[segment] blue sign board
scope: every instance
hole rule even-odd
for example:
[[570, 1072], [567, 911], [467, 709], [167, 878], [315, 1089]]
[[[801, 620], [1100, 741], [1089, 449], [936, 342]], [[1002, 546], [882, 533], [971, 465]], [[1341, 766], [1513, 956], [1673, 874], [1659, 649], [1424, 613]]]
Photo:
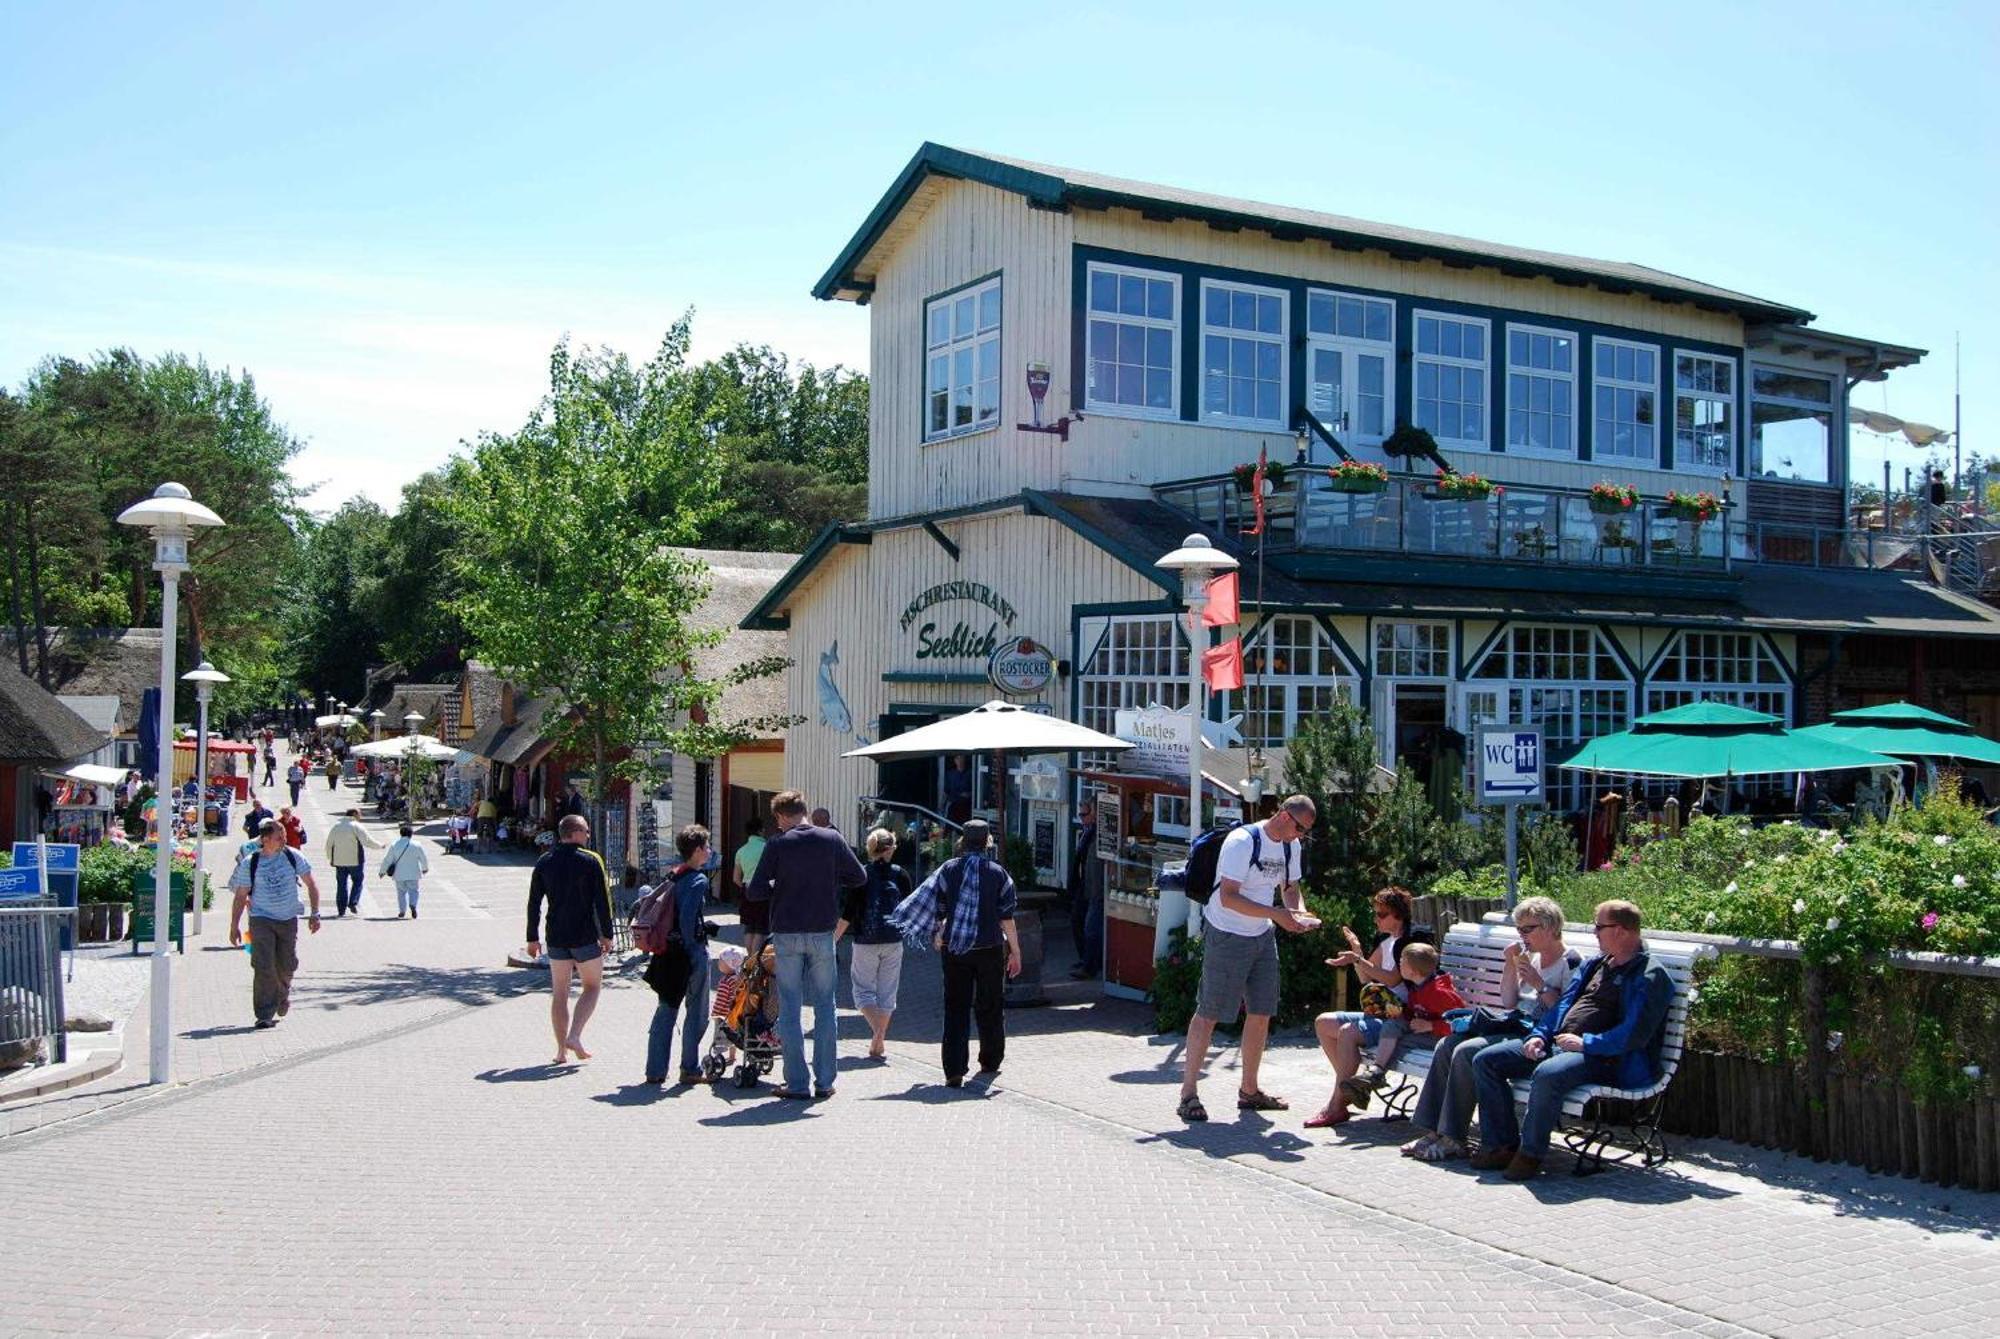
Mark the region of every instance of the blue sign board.
[[1541, 803], [1545, 799], [1542, 766], [1542, 735], [1540, 727], [1481, 726], [1476, 732], [1478, 799], [1481, 804]]
[[34, 869], [11, 869], [0, 869], [0, 898], [11, 899], [40, 896], [40, 878]]
[[14, 868], [33, 867], [38, 863], [38, 851], [45, 848], [48, 859], [48, 868], [52, 871], [79, 871], [81, 846], [75, 844], [49, 843], [39, 848], [37, 843], [16, 841], [12, 849], [12, 861]]

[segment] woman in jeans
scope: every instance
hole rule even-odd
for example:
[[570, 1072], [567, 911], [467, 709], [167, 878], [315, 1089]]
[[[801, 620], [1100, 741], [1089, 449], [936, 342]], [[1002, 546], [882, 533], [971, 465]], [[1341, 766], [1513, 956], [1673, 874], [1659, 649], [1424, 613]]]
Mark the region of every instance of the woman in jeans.
[[[1334, 968], [1352, 967], [1363, 985], [1374, 983], [1405, 993], [1399, 964], [1402, 951], [1410, 942], [1432, 942], [1430, 931], [1412, 926], [1412, 895], [1405, 889], [1392, 885], [1378, 890], [1371, 900], [1377, 938], [1365, 954], [1352, 927], [1341, 928], [1348, 948], [1326, 962]], [[1354, 1010], [1322, 1013], [1316, 1018], [1316, 1035], [1337, 1077], [1333, 1093], [1325, 1107], [1304, 1122], [1307, 1128], [1323, 1128], [1343, 1123], [1351, 1117], [1346, 1082], [1363, 1070], [1364, 1052], [1372, 1051], [1381, 1040], [1383, 1020]], [[1360, 1106], [1381, 1082], [1381, 1072], [1371, 1066]]]
[[1482, 1035], [1456, 1033], [1440, 1038], [1411, 1120], [1421, 1135], [1401, 1148], [1402, 1155], [1438, 1163], [1466, 1155], [1464, 1141], [1476, 1100], [1476, 1082], [1471, 1068], [1474, 1057], [1493, 1042], [1525, 1035], [1535, 1019], [1558, 1002], [1581, 958], [1563, 944], [1561, 907], [1550, 898], [1538, 896], [1521, 900], [1512, 913], [1520, 940], [1507, 946], [1503, 961], [1501, 997], [1514, 1006], [1517, 1029]]
[[903, 948], [900, 933], [889, 923], [888, 916], [913, 887], [909, 873], [891, 862], [898, 842], [894, 834], [883, 827], [869, 832], [865, 845], [868, 883], [846, 891], [835, 937], [849, 933], [853, 935], [850, 974], [854, 1005], [871, 1027], [870, 1059], [885, 1060], [886, 1031], [897, 1002]]

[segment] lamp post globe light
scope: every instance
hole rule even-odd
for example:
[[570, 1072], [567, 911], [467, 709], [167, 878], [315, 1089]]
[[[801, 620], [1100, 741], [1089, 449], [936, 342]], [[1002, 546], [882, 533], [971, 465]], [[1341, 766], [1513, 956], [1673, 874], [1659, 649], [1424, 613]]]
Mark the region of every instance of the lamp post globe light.
[[[210, 662], [202, 660], [196, 669], [182, 676], [182, 681], [194, 683], [198, 702], [196, 778], [197, 786], [197, 850], [201, 850], [206, 837], [205, 822], [206, 801], [210, 783], [208, 763], [208, 718], [211, 699], [216, 686], [231, 682], [230, 677], [214, 668]], [[192, 897], [193, 934], [201, 936], [203, 921], [203, 890], [197, 886]]]
[[[1157, 560], [1156, 567], [1180, 573], [1183, 597], [1189, 612], [1188, 640], [1189, 648], [1188, 712], [1189, 722], [1189, 840], [1190, 847], [1202, 828], [1202, 700], [1203, 684], [1199, 635], [1208, 598], [1207, 585], [1216, 575], [1237, 569], [1238, 561], [1210, 544], [1206, 536], [1196, 532], [1185, 537], [1182, 546]], [[1164, 953], [1169, 930], [1189, 923], [1189, 905], [1185, 891], [1162, 889], [1156, 933], [1155, 959]]]
[[372, 710], [369, 714], [369, 719], [371, 726], [371, 739], [377, 740], [381, 739], [382, 722], [386, 717], [386, 713], [379, 708]]
[[[404, 768], [404, 781], [407, 807], [406, 812], [412, 824], [422, 821], [419, 788], [409, 784], [413, 768], [410, 764], [414, 760], [411, 754], [406, 752], [406, 762]], [[425, 718], [422, 712], [412, 710], [403, 716], [406, 738], [417, 735]]]
[[216, 513], [194, 501], [187, 487], [172, 481], [160, 484], [151, 497], [129, 506], [117, 517], [119, 523], [150, 530], [155, 538], [155, 570], [161, 573], [163, 587], [160, 691], [161, 715], [158, 732], [154, 936], [151, 969], [150, 1081], [160, 1085], [171, 1080], [171, 966], [168, 951], [171, 866], [173, 847], [171, 815], [173, 731], [171, 721], [176, 684], [177, 589], [180, 574], [188, 567], [188, 545], [196, 528], [221, 527], [224, 523]]

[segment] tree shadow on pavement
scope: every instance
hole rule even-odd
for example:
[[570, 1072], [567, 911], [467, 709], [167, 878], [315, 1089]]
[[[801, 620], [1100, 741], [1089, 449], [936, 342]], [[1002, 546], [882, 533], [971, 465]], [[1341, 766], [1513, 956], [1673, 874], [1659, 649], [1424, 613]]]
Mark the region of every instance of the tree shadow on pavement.
[[293, 1006], [332, 1010], [426, 997], [462, 1005], [482, 1005], [547, 988], [543, 976], [511, 968], [440, 968], [408, 964], [388, 963], [332, 979], [301, 980], [294, 988]]

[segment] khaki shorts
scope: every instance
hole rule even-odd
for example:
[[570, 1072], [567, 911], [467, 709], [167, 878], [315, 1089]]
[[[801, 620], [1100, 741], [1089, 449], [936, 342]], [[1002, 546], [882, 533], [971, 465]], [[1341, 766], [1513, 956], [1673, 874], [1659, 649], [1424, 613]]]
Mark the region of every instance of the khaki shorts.
[[1202, 936], [1203, 966], [1196, 1007], [1197, 1014], [1223, 1024], [1234, 1023], [1240, 1008], [1253, 1016], [1274, 1016], [1279, 1002], [1279, 970], [1275, 929], [1251, 936], [1235, 934], [1209, 925]]

